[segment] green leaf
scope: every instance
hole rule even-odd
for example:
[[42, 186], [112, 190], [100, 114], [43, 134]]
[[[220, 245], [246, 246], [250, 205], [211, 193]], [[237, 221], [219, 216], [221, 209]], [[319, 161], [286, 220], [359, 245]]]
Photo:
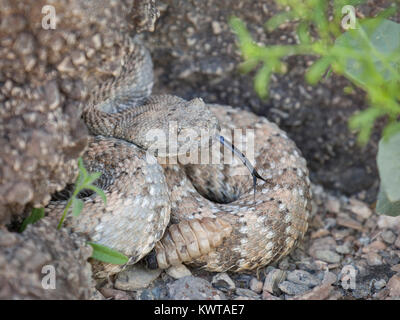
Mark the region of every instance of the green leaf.
[[400, 201], [391, 202], [388, 198], [384, 188], [383, 189], [381, 185], [378, 195], [378, 199], [376, 208], [376, 212], [379, 214], [387, 215], [392, 216], [399, 216], [400, 214]]
[[86, 178], [83, 183], [84, 183], [84, 186], [90, 185], [91, 184], [99, 178], [103, 174], [100, 172], [95, 172], [90, 174], [86, 177]]
[[33, 208], [30, 215], [24, 220], [20, 228], [19, 232], [23, 232], [29, 224], [32, 224], [36, 222], [45, 216], [45, 213], [44, 208]]
[[240, 72], [245, 74], [251, 71], [256, 67], [259, 62], [259, 60], [255, 58], [251, 58], [243, 62], [239, 65], [239, 70]]
[[72, 205], [72, 213], [74, 217], [80, 216], [79, 215], [83, 209], [84, 203], [81, 199], [75, 198], [73, 198]]
[[87, 176], [88, 178], [88, 173], [85, 167], [84, 168], [83, 160], [80, 156], [78, 159], [78, 165], [79, 171], [82, 176], [83, 180], [86, 180]]
[[330, 65], [331, 61], [331, 57], [322, 57], [322, 58], [316, 61], [309, 69], [306, 74], [306, 80], [311, 84], [315, 84], [319, 81]]
[[255, 90], [260, 97], [261, 99], [265, 99], [268, 95], [268, 88], [271, 72], [270, 68], [265, 64], [263, 66], [257, 73], [254, 80], [254, 84]]
[[400, 200], [400, 132], [396, 133], [387, 139], [382, 139], [379, 143], [379, 147], [378, 151], [377, 160], [378, 168], [381, 180], [381, 185], [384, 189], [387, 197], [390, 202], [396, 202]]
[[275, 15], [266, 22], [264, 26], [268, 31], [272, 31], [281, 25], [285, 22], [290, 20], [293, 18], [293, 14], [290, 10], [289, 12], [280, 13]]
[[129, 260], [129, 258], [123, 254], [110, 248], [106, 246], [91, 242], [87, 243], [92, 246], [93, 250], [93, 252], [91, 258], [107, 263], [121, 265], [127, 263]]
[[368, 141], [373, 128], [375, 119], [383, 114], [383, 111], [377, 108], [371, 107], [358, 113], [352, 116], [349, 121], [349, 125], [351, 129], [356, 130], [360, 130], [358, 137], [358, 141], [361, 145], [365, 145]]
[[107, 202], [106, 196], [103, 190], [96, 186], [92, 185], [88, 186], [86, 188], [91, 190], [97, 193], [102, 199], [105, 205]]
[[[400, 24], [394, 22], [390, 20], [377, 18], [373, 19], [369, 19], [363, 23], [357, 25], [357, 29], [353, 30], [349, 30], [336, 39], [334, 48], [352, 48], [366, 61], [362, 61], [351, 56], [347, 57], [344, 69], [346, 75], [360, 84], [365, 85], [370, 81], [375, 81], [366, 75], [366, 65], [364, 62], [369, 60], [373, 63], [379, 74], [381, 74], [386, 81], [392, 80], [394, 75], [393, 70], [399, 70], [400, 64], [399, 56], [400, 46]], [[367, 34], [367, 41], [362, 35]]]

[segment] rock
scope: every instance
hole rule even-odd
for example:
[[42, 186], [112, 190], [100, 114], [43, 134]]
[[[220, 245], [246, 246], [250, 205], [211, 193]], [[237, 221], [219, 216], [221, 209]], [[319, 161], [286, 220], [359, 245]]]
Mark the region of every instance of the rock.
[[375, 252], [369, 252], [366, 257], [368, 265], [371, 266], [378, 266], [383, 264], [383, 262], [381, 256]]
[[339, 263], [341, 260], [341, 256], [335, 252], [334, 251], [322, 249], [323, 250], [316, 250], [314, 255], [313, 256], [314, 258], [330, 263]]
[[220, 291], [212, 287], [212, 285], [207, 281], [203, 279], [196, 277], [192, 276], [188, 276], [177, 280], [171, 284], [167, 285], [168, 289], [168, 295], [170, 299], [175, 300], [225, 300], [226, 298], [224, 294]]
[[278, 297], [273, 295], [270, 293], [266, 291], [263, 291], [262, 295], [262, 299], [265, 300], [282, 300], [282, 299]]
[[381, 235], [381, 238], [388, 244], [393, 244], [396, 240], [396, 234], [391, 231], [392, 230], [386, 230], [388, 231], [384, 231]]
[[308, 251], [311, 256], [314, 256], [316, 250], [326, 249], [329, 250], [335, 250], [335, 249], [337, 245], [335, 240], [331, 237], [325, 237], [323, 238], [319, 238], [312, 242], [312, 243]]
[[395, 274], [397, 275], [392, 276], [388, 282], [386, 286], [389, 291], [389, 296], [393, 298], [400, 298], [400, 276], [399, 274]]
[[400, 235], [399, 235], [396, 240], [394, 244], [396, 248], [400, 248]]
[[337, 224], [344, 227], [354, 229], [359, 231], [363, 231], [364, 229], [361, 223], [355, 220], [348, 217], [338, 217], [337, 220]]
[[351, 246], [350, 248], [351, 244], [348, 242], [346, 242], [342, 245], [338, 245], [336, 248], [336, 252], [338, 252], [340, 254], [349, 254], [351, 251]]
[[380, 290], [386, 286], [386, 281], [383, 279], [379, 279], [381, 280], [376, 281], [374, 284], [375, 289]]
[[400, 264], [399, 264], [392, 266], [391, 269], [392, 271], [400, 273]]
[[165, 285], [161, 285], [153, 288], [145, 289], [143, 290], [137, 298], [139, 300], [165, 300], [167, 296], [167, 290]]
[[250, 282], [250, 289], [255, 292], [257, 293], [261, 293], [263, 288], [263, 282], [260, 281], [255, 278], [252, 278]]
[[166, 273], [170, 276], [175, 279], [179, 279], [186, 276], [191, 276], [192, 274], [191, 272], [185, 265], [181, 264], [180, 265], [174, 266], [169, 267], [166, 271]]
[[340, 212], [340, 202], [337, 198], [331, 197], [329, 197], [326, 202], [325, 205], [325, 206], [328, 211], [329, 212], [336, 213], [336, 214]]
[[235, 288], [235, 284], [231, 278], [229, 277], [227, 273], [217, 273], [212, 279], [211, 283], [214, 287], [223, 291], [233, 291]]
[[57, 222], [48, 218], [44, 218], [33, 225], [29, 225], [23, 233], [12, 233], [0, 226], [0, 299], [26, 300], [51, 300], [58, 299], [69, 300], [94, 298], [95, 284], [92, 279], [91, 265], [86, 261], [92, 255], [92, 248], [86, 244], [84, 239], [64, 228], [57, 230]]
[[286, 279], [286, 272], [282, 270], [278, 269], [272, 269], [267, 275], [265, 279], [263, 287], [263, 291], [266, 291], [272, 294], [277, 293], [279, 283]]
[[319, 279], [308, 272], [301, 270], [295, 270], [293, 271], [288, 273], [287, 276], [287, 280], [292, 282], [298, 284], [304, 285], [310, 288], [314, 287], [320, 284], [320, 283]]
[[368, 219], [372, 214], [372, 210], [364, 203], [354, 198], [351, 198], [350, 201], [349, 205], [349, 209], [363, 219]]
[[400, 216], [394, 217], [390, 216], [380, 215], [378, 219], [377, 224], [380, 229], [391, 229], [395, 230], [400, 231]]
[[320, 229], [319, 229], [311, 234], [311, 238], [314, 239], [324, 237], [328, 235], [330, 235], [330, 231], [324, 228]]
[[[239, 274], [234, 276], [236, 277], [234, 278], [236, 286], [242, 288], [248, 288], [250, 287], [250, 283], [253, 277], [251, 275], [245, 274]], [[267, 268], [268, 270], [268, 267]]]
[[281, 291], [289, 295], [300, 295], [310, 290], [309, 286], [294, 283], [289, 281], [282, 281], [278, 286]]
[[126, 291], [118, 290], [110, 288], [104, 288], [100, 289], [101, 294], [106, 298], [110, 299], [119, 300], [132, 300], [130, 296], [128, 295]]
[[146, 288], [161, 274], [162, 270], [160, 269], [151, 270], [146, 268], [140, 264], [136, 264], [127, 267], [127, 268], [118, 274], [115, 283], [115, 288], [120, 290], [131, 291]]
[[106, 297], [100, 293], [98, 289], [93, 288], [91, 292], [91, 294], [89, 300], [106, 300]]
[[294, 300], [322, 300], [327, 299], [330, 295], [333, 289], [333, 288], [332, 284], [336, 282], [336, 275], [330, 272], [326, 272], [325, 274], [321, 285], [314, 287], [311, 291], [307, 292], [302, 295], [291, 298]]
[[251, 290], [242, 288], [237, 288], [235, 292], [238, 296], [242, 296], [247, 297], [253, 299], [259, 300], [260, 299], [260, 295]]
[[386, 250], [387, 246], [385, 243], [379, 240], [376, 240], [363, 248], [362, 251], [363, 253], [376, 252]]

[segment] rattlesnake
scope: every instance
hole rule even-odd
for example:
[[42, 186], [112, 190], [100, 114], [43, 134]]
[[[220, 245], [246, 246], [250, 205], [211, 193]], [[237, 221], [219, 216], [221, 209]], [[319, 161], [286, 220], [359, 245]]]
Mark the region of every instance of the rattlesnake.
[[[92, 135], [83, 158], [88, 171], [101, 171], [103, 176], [96, 182], [107, 194], [106, 206], [97, 194], [83, 194], [84, 208], [80, 215], [66, 220], [69, 226], [92, 241], [108, 246], [130, 257], [129, 264], [135, 263], [152, 251], [148, 259], [150, 263], [162, 268], [184, 262], [202, 266], [211, 271], [239, 271], [261, 267], [288, 254], [303, 236], [307, 228], [307, 218], [310, 211], [310, 184], [306, 163], [295, 145], [282, 130], [265, 118], [246, 111], [218, 105], [206, 105], [200, 98], [188, 101], [172, 96], [151, 96], [153, 78], [151, 58], [144, 46], [136, 40], [128, 39], [129, 45], [119, 76], [94, 89], [89, 102], [83, 109], [82, 116]], [[219, 127], [228, 129], [241, 128], [254, 130], [254, 166], [265, 181], [259, 181], [254, 194], [251, 175], [236, 156], [231, 164], [173, 164], [173, 155], [186, 155], [185, 151], [179, 152], [169, 149], [157, 154], [157, 159], [147, 152], [152, 145], [147, 136], [150, 130], [159, 129], [172, 139], [172, 133], [168, 131], [170, 123], [176, 124], [179, 138], [188, 127], [197, 133], [206, 132], [203, 146], [221, 146], [211, 138], [218, 135]], [[59, 217], [65, 206], [68, 190], [55, 196], [47, 208], [48, 215]], [[96, 275], [100, 277], [120, 271], [122, 266], [92, 262]], [[192, 146], [200, 141], [193, 139]]]

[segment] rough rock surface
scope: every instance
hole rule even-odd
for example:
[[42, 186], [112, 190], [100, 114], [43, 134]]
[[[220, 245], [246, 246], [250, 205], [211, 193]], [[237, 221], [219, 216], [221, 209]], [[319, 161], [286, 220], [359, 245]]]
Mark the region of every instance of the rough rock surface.
[[[43, 222], [27, 229], [23, 234], [8, 232], [3, 225], [27, 215], [32, 207], [42, 207], [48, 203], [51, 194], [64, 188], [66, 184], [74, 181], [77, 174], [77, 159], [83, 152], [87, 143], [87, 130], [80, 116], [80, 105], [86, 101], [93, 87], [119, 72], [121, 65], [121, 56], [125, 55], [125, 44], [122, 40], [135, 24], [140, 29], [151, 29], [154, 21], [140, 15], [138, 10], [129, 11], [133, 6], [142, 7], [142, 2], [135, 0], [99, 0], [95, 1], [75, 0], [41, 0], [35, 1], [13, 0], [0, 0], [0, 219], [1, 234], [3, 241], [0, 246], [0, 298], [42, 298], [85, 299], [97, 293], [90, 285], [91, 274], [90, 267], [86, 262], [91, 252], [83, 247], [83, 242], [74, 236], [68, 235], [65, 230], [56, 231], [56, 225]], [[41, 286], [41, 269], [44, 264], [56, 265], [57, 279], [56, 290], [43, 290]], [[55, 10], [56, 24], [54, 29], [49, 28], [45, 5], [53, 6]]]
[[[308, 57], [292, 57], [287, 60], [288, 72], [282, 76], [274, 76], [270, 84], [270, 98], [262, 102], [253, 91], [253, 74], [243, 75], [238, 72], [236, 66], [242, 59], [235, 43], [235, 37], [227, 22], [233, 14], [244, 20], [256, 41], [265, 44], [294, 44], [297, 39], [292, 24], [287, 24], [271, 33], [266, 33], [262, 27], [265, 22], [279, 11], [274, 1], [212, 0], [199, 1], [193, 0], [164, 0], [159, 3], [161, 16], [156, 25], [156, 32], [147, 36], [147, 45], [152, 52], [158, 81], [153, 92], [160, 92], [178, 95], [186, 99], [201, 96], [207, 103], [218, 103], [243, 108], [249, 108], [275, 122], [294, 140], [307, 160], [311, 175], [311, 180], [328, 188], [350, 195], [361, 192], [370, 202], [374, 201], [378, 184], [375, 157], [379, 136], [376, 132], [367, 147], [360, 152], [355, 140], [355, 134], [348, 129], [347, 121], [353, 113], [367, 106], [362, 92], [356, 90], [353, 94], [345, 94], [342, 89], [350, 84], [345, 79], [335, 76], [327, 78], [324, 82], [314, 87], [308, 85], [304, 79], [305, 71], [314, 58]], [[386, 7], [390, 1], [371, 1], [359, 8], [366, 16], [375, 14], [382, 7]], [[400, 21], [400, 11], [395, 19]]]
[[[12, 213], [21, 213], [25, 206], [44, 206], [50, 199], [50, 195], [74, 180], [76, 173], [76, 160], [82, 153], [86, 145], [87, 130], [80, 118], [79, 103], [86, 101], [90, 89], [120, 69], [120, 58], [124, 53], [122, 36], [130, 27], [127, 17], [133, 0], [120, 1], [44, 0], [33, 1], [15, 0], [0, 0], [0, 143], [2, 147], [0, 151], [0, 223], [6, 223]], [[43, 5], [53, 5], [56, 12], [56, 29], [42, 29], [42, 20], [46, 16], [42, 12]]]
[[[43, 219], [34, 225], [30, 225], [22, 234], [9, 232], [4, 228], [0, 228], [0, 299], [90, 299], [95, 291], [92, 278], [91, 267], [87, 260], [93, 249], [75, 234], [71, 234], [67, 229], [56, 230], [56, 222], [48, 219]], [[51, 286], [50, 276], [52, 267], [54, 267], [55, 275], [55, 288], [46, 288], [46, 284]]]

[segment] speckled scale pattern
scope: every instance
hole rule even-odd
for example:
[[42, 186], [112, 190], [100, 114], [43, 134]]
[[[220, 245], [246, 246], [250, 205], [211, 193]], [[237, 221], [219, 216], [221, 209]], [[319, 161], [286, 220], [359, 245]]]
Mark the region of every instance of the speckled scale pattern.
[[[260, 175], [269, 180], [266, 182], [258, 181], [255, 202], [251, 175], [232, 176], [235, 166], [207, 165], [189, 165], [190, 169], [177, 166], [170, 166], [165, 169], [168, 185], [171, 191], [172, 206], [171, 219], [174, 223], [187, 219], [200, 219], [204, 217], [219, 218], [230, 223], [233, 228], [232, 234], [217, 248], [208, 254], [192, 261], [193, 265], [199, 265], [211, 271], [240, 271], [257, 268], [279, 259], [288, 254], [302, 238], [307, 229], [307, 221], [311, 208], [311, 200], [310, 182], [305, 160], [301, 157], [300, 152], [286, 134], [274, 124], [263, 118], [246, 111], [234, 109], [228, 106], [211, 105], [210, 108], [220, 121], [221, 126], [229, 129], [238, 128], [246, 128], [255, 129], [255, 166]], [[209, 185], [210, 192], [214, 192], [213, 188], [225, 188], [225, 194], [235, 189], [240, 196], [235, 201], [225, 204], [219, 204], [209, 200], [198, 193], [192, 182], [196, 185]], [[192, 175], [192, 180], [187, 176], [188, 172]], [[215, 190], [216, 194], [222, 190]], [[241, 166], [240, 162], [236, 166]]]
[[[169, 222], [170, 212], [169, 194], [162, 168], [155, 160], [152, 165], [147, 162], [145, 152], [134, 145], [118, 139], [97, 136], [91, 137], [88, 148], [84, 156], [84, 163], [90, 172], [102, 172], [104, 176], [112, 176], [103, 187], [107, 198], [107, 205], [105, 205], [100, 197], [94, 194], [83, 199], [85, 204], [80, 216], [65, 220], [69, 226], [92, 241], [112, 248], [130, 257], [129, 263], [135, 263], [151, 250], [155, 244], [162, 236]], [[120, 271], [120, 267], [113, 265], [105, 265], [94, 263], [96, 276], [100, 277]], [[51, 202], [47, 209], [51, 216], [60, 217], [65, 206], [65, 201]]]

